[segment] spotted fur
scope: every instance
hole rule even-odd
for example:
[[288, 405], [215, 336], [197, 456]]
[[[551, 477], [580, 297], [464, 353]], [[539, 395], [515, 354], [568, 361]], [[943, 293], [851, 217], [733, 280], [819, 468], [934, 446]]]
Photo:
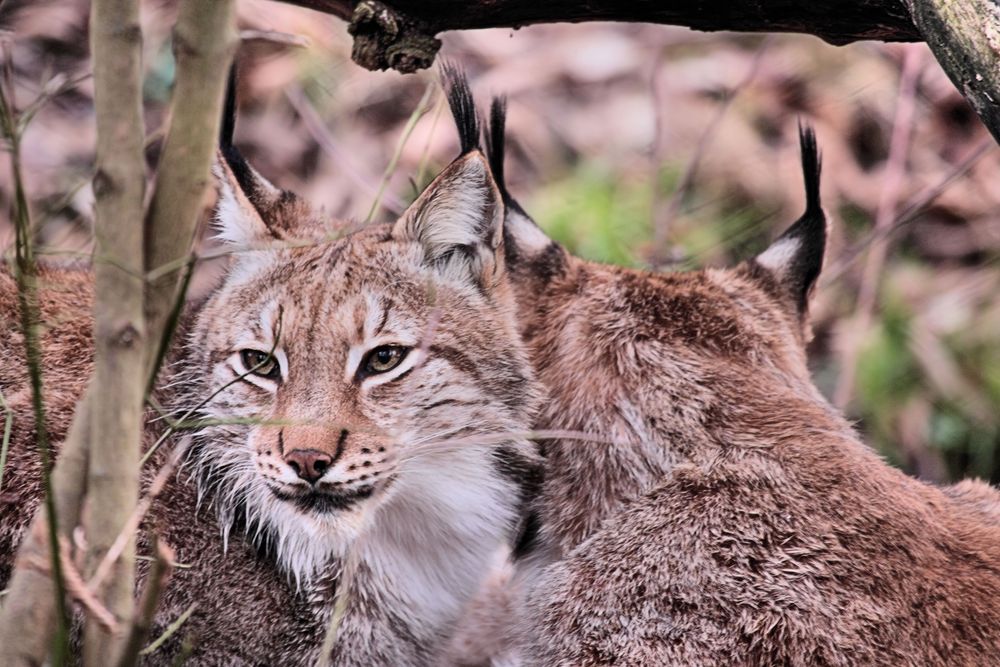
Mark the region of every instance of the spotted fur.
[[[302, 201], [265, 181], [227, 147], [216, 169], [220, 180], [219, 234], [234, 250], [229, 274], [191, 316], [157, 401], [195, 427], [183, 432], [189, 445], [178, 476], [156, 502], [149, 522], [177, 552], [178, 568], [157, 617], [157, 633], [193, 603], [199, 605], [184, 630], [152, 658], [154, 663], [170, 663], [186, 634], [195, 641], [200, 664], [314, 664], [347, 562], [355, 563], [348, 604], [333, 655], [335, 664], [419, 665], [432, 662], [481, 584], [498, 549], [509, 548], [521, 533], [522, 506], [540, 481], [536, 447], [524, 439], [540, 395], [513, 320], [513, 294], [506, 275], [502, 234], [503, 204], [482, 152], [469, 151], [448, 167], [397, 222], [356, 229], [326, 223]], [[7, 579], [14, 550], [40, 493], [20, 335], [6, 314], [16, 312], [13, 280], [0, 274], [0, 312], [4, 312], [0, 387], [14, 411], [14, 441], [4, 481], [3, 513], [0, 517], [0, 588]], [[46, 271], [44, 357], [54, 436], [61, 437], [91, 366], [90, 282], [84, 271]], [[409, 349], [399, 365], [384, 373], [368, 372], [365, 360], [374, 348], [392, 344]], [[274, 360], [274, 374], [253, 374], [242, 351], [255, 350]], [[306, 461], [325, 461], [313, 480], [301, 474]], [[163, 428], [161, 419], [146, 429], [149, 441]]]

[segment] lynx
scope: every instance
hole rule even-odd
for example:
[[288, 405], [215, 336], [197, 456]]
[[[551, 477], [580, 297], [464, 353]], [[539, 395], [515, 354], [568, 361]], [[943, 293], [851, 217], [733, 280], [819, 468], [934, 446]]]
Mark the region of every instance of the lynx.
[[[545, 476], [533, 525], [534, 555], [521, 562], [523, 663], [542, 665], [846, 665], [987, 664], [1000, 656], [1000, 494], [979, 481], [941, 490], [894, 470], [865, 445], [812, 384], [806, 363], [809, 300], [823, 263], [828, 224], [820, 204], [820, 160], [812, 131], [800, 131], [806, 212], [762, 254], [731, 269], [673, 273], [653, 273], [599, 265], [575, 258], [546, 237], [503, 186], [504, 103], [495, 99], [487, 138], [495, 177], [507, 203], [504, 246], [517, 300], [519, 328], [548, 396], [537, 426], [599, 435], [607, 444], [557, 438], [543, 443]], [[492, 635], [512, 631], [493, 624]]]
[[[502, 231], [504, 205], [485, 156], [470, 143], [396, 222], [353, 229], [327, 223], [296, 197], [273, 186], [248, 165], [227, 140], [217, 168], [220, 183], [219, 234], [234, 250], [229, 274], [192, 315], [158, 401], [174, 414], [197, 422], [180, 473], [155, 503], [149, 522], [175, 550], [180, 564], [157, 615], [157, 633], [195, 602], [196, 610], [175, 639], [150, 659], [169, 665], [186, 635], [196, 640], [195, 658], [199, 664], [314, 664], [349, 553], [357, 560], [333, 658], [336, 664], [415, 665], [431, 663], [501, 548], [514, 542], [540, 465], [535, 445], [524, 439], [540, 395], [514, 323], [514, 302], [505, 267]], [[1, 588], [10, 574], [13, 551], [39, 499], [39, 472], [13, 279], [1, 274], [0, 389], [14, 411], [14, 438], [6, 471], [0, 528]], [[44, 370], [52, 434], [61, 437], [92, 365], [91, 283], [85, 272], [49, 269], [43, 272]], [[147, 428], [150, 441], [164, 428], [159, 421]]]

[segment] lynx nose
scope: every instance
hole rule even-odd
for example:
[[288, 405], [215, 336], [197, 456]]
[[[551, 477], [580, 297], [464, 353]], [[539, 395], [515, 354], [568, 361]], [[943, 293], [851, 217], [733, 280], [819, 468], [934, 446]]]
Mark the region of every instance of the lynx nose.
[[333, 459], [330, 455], [314, 449], [295, 449], [285, 455], [285, 462], [294, 470], [298, 477], [312, 484], [319, 480], [331, 465]]

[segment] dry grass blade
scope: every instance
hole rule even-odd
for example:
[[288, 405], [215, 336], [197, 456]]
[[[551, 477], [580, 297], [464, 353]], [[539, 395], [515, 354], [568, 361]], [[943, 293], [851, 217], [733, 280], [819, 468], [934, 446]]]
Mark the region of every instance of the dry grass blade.
[[3, 486], [3, 477], [7, 459], [12, 430], [13, 418], [13, 411], [6, 402], [2, 392], [0, 392], [0, 408], [4, 413], [4, 422], [2, 434], [2, 441], [0, 441], [0, 492], [2, 492]]
[[429, 82], [417, 106], [411, 114], [404, 128], [392, 157], [384, 173], [371, 207], [365, 219], [365, 223], [371, 222], [379, 208], [386, 188], [395, 171], [402, 152], [414, 129], [419, 121], [429, 109], [428, 105], [436, 85], [434, 82]]
[[197, 604], [193, 603], [174, 621], [171, 623], [159, 637], [139, 652], [140, 656], [150, 655], [158, 649], [178, 631], [190, 617], [197, 608]]

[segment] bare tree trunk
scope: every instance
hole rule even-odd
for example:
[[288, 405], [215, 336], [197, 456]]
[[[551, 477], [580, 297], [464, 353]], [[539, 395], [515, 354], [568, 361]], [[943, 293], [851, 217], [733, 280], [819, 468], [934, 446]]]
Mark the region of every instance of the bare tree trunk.
[[[90, 400], [91, 428], [87, 491], [88, 510], [82, 520], [88, 547], [85, 569], [89, 578], [130, 517], [137, 502], [144, 391], [143, 354], [145, 340], [142, 221], [145, 189], [144, 128], [142, 109], [142, 43], [138, 0], [93, 0], [91, 14], [91, 49], [93, 60], [97, 129], [96, 172], [93, 182], [95, 197], [95, 353], [94, 386], [99, 389]], [[119, 621], [132, 619], [135, 580], [134, 537], [125, 549], [99, 598]], [[122, 638], [113, 636], [94, 619], [87, 619], [84, 638], [84, 663], [93, 667], [113, 664]]]

